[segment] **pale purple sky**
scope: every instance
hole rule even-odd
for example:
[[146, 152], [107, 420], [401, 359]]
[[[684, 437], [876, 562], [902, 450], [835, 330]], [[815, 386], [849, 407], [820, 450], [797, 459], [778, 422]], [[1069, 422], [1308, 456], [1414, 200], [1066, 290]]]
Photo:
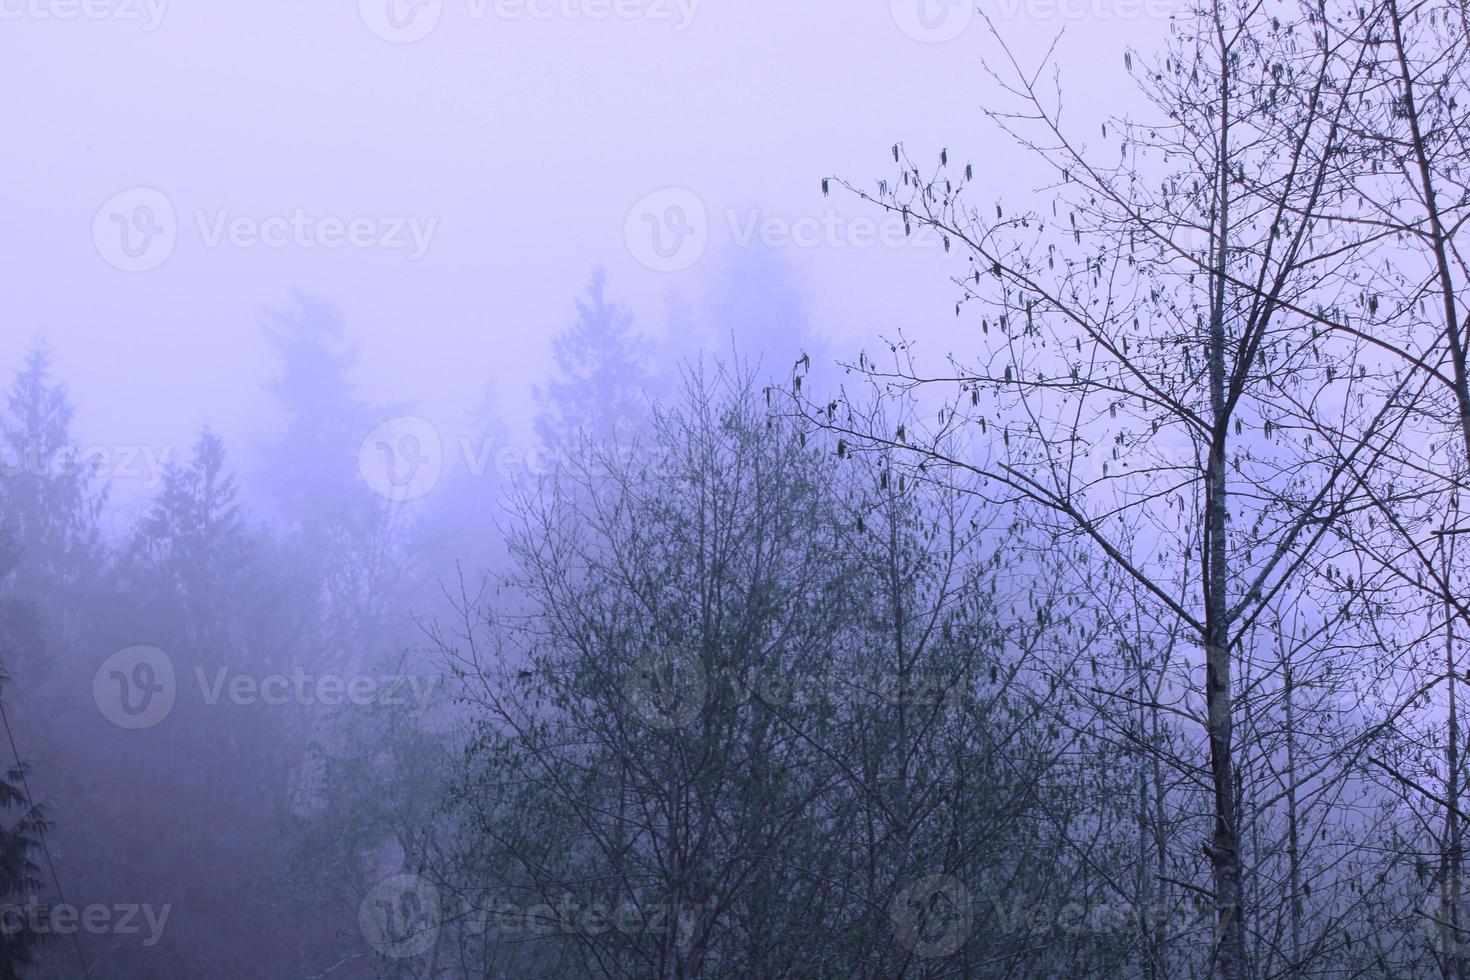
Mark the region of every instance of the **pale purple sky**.
[[[882, 217], [844, 194], [822, 199], [819, 179], [831, 173], [866, 183], [893, 175], [889, 146], [901, 138], [915, 158], [973, 160], [981, 186], [1019, 207], [1040, 176], [1000, 143], [978, 108], [993, 92], [979, 59], [996, 50], [979, 17], [942, 0], [441, 0], [255, 0], [239, 3], [144, 0], [0, 0], [0, 76], [6, 91], [3, 197], [6, 223], [0, 366], [8, 375], [37, 331], [46, 333], [79, 403], [82, 438], [116, 444], [182, 444], [206, 420], [235, 440], [259, 433], [270, 357], [260, 329], [265, 308], [286, 306], [297, 288], [336, 303], [360, 352], [359, 384], [368, 398], [417, 403], [429, 417], [451, 417], [494, 382], [511, 423], [525, 422], [529, 388], [550, 370], [548, 338], [565, 324], [594, 264], [607, 265], [611, 294], [630, 303], [648, 333], [662, 333], [664, 296], [699, 296], [720, 254], [744, 233], [779, 234], [790, 225], [816, 239], [780, 248], [809, 296], [814, 327], [844, 355], [902, 326], [938, 356], [961, 341], [948, 274], [959, 265], [933, 249], [864, 244], [862, 224]], [[1084, 137], [1132, 97], [1121, 54], [1126, 43], [1147, 47], [1167, 29], [1161, 0], [1006, 0], [985, 8], [1022, 53], [1034, 58], [1058, 30], [1070, 114]], [[661, 258], [639, 236], [639, 201], [666, 217], [689, 200], [686, 189], [704, 209], [709, 241]], [[174, 211], [173, 240], [132, 238], [137, 257], [121, 251], [123, 222], [146, 222], [157, 196]], [[327, 249], [333, 235], [359, 241]]]

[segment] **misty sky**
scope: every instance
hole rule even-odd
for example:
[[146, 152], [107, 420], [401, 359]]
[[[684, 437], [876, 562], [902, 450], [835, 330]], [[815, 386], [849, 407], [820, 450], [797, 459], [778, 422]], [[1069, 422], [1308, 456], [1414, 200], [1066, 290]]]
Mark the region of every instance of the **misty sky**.
[[[813, 328], [844, 356], [901, 326], [939, 356], [961, 336], [947, 275], [963, 266], [932, 248], [871, 244], [862, 232], [883, 216], [840, 191], [824, 201], [819, 179], [833, 174], [866, 184], [895, 175], [889, 148], [899, 138], [919, 161], [948, 146], [953, 159], [974, 161], [980, 186], [1018, 205], [1039, 179], [983, 120], [981, 55], [996, 52], [979, 17], [937, 0], [628, 0], [580, 8], [569, 0], [420, 0], [256, 0], [247, 4], [115, 0], [0, 0], [0, 70], [7, 87], [3, 191], [8, 226], [0, 362], [14, 367], [38, 332], [47, 336], [79, 406], [78, 433], [99, 444], [181, 446], [207, 421], [233, 442], [251, 441], [268, 423], [271, 353], [261, 331], [266, 309], [288, 307], [297, 289], [336, 304], [359, 351], [358, 384], [367, 400], [416, 404], [427, 417], [452, 421], [493, 382], [504, 415], [524, 432], [529, 389], [550, 371], [549, 337], [565, 325], [594, 264], [606, 264], [611, 295], [632, 305], [643, 331], [660, 336], [669, 296], [696, 302], [730, 249], [750, 235], [777, 248], [806, 292]], [[1167, 28], [1153, 0], [1010, 0], [987, 9], [1021, 52], [1034, 56], [1064, 27], [1059, 57], [1074, 123], [1124, 108], [1132, 91], [1121, 61], [1125, 44], [1148, 46]], [[173, 209], [172, 240], [151, 239], [133, 272], [118, 246], [159, 200]], [[704, 235], [664, 256], [650, 250], [646, 215], [690, 230], [689, 191], [706, 216]], [[794, 227], [804, 245], [768, 237]]]

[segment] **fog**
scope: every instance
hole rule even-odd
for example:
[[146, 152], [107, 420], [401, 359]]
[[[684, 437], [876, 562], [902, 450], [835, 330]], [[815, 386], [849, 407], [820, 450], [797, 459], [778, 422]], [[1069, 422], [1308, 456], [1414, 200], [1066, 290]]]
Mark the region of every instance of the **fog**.
[[6, 236], [0, 314], [0, 644], [8, 774], [0, 783], [0, 977], [523, 977], [1458, 976], [1470, 973], [1462, 885], [1464, 750], [1456, 688], [1466, 609], [1455, 534], [1470, 438], [1462, 301], [1458, 8], [1105, 0], [805, 0], [280, 0], [208, 5], [169, 0], [0, 0]]
[[[1027, 188], [979, 117], [978, 17], [958, 41], [926, 45], [907, 36], [884, 5], [701, 3], [681, 22], [673, 4], [634, 4], [632, 19], [563, 16], [555, 3], [525, 5], [555, 17], [497, 16], [498, 6], [445, 2], [435, 30], [417, 43], [387, 43], [368, 28], [388, 5], [280, 2], [217, 10], [168, 3], [154, 27], [122, 2], [100, 19], [35, 16], [14, 0], [0, 44], [16, 97], [9, 101], [5, 196], [17, 234], [8, 252], [7, 327], [0, 352], [13, 365], [38, 333], [49, 339], [70, 383], [91, 395], [79, 405], [81, 431], [100, 442], [183, 445], [204, 420], [238, 443], [270, 424], [261, 385], [272, 359], [260, 329], [264, 310], [286, 304], [296, 288], [335, 304], [361, 353], [353, 380], [370, 400], [417, 402], [430, 417], [451, 419], [493, 383], [511, 419], [550, 367], [549, 343], [595, 264], [606, 265], [613, 291], [635, 310], [646, 333], [666, 336], [670, 299], [698, 303], [752, 219], [784, 226], [835, 211], [839, 226], [813, 247], [779, 247], [820, 335], [855, 350], [883, 329], [949, 326], [932, 256], [883, 247], [844, 247], [842, 221], [879, 219], [850, 201], [821, 198], [819, 178], [837, 174], [867, 181], [879, 174], [895, 139], [980, 159], [997, 196]], [[258, 224], [299, 212], [312, 219], [414, 220], [433, 229], [421, 258], [400, 247], [313, 247], [309, 234], [285, 246], [212, 244], [214, 222], [239, 217]], [[173, 204], [178, 230], [173, 252], [148, 274], [123, 274], [106, 264], [91, 233], [96, 213], [119, 192], [154, 187]], [[629, 213], [647, 194], [686, 187], [709, 209], [703, 254], [676, 273], [647, 270], [624, 236]], [[1099, 46], [1095, 22], [1021, 20], [1016, 34], [1036, 45], [1069, 26], [1068, 73], [1123, 91], [1121, 43], [1158, 25], [1131, 20], [1105, 26], [1115, 41]]]

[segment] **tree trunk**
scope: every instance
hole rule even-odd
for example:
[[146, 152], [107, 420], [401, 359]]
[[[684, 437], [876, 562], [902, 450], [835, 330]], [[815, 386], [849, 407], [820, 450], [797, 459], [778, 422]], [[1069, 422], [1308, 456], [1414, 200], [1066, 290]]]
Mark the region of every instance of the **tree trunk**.
[[1207, 848], [1213, 871], [1217, 925], [1215, 972], [1223, 980], [1238, 980], [1245, 972], [1243, 893], [1233, 748], [1232, 664], [1229, 638], [1226, 449], [1228, 423], [1225, 306], [1227, 275], [1227, 241], [1231, 232], [1229, 206], [1230, 110], [1229, 61], [1222, 65], [1218, 171], [1216, 195], [1217, 222], [1214, 246], [1211, 306], [1207, 350], [1211, 410], [1210, 445], [1207, 463], [1204, 520], [1203, 588], [1205, 609], [1205, 689], [1215, 825], [1212, 842]]

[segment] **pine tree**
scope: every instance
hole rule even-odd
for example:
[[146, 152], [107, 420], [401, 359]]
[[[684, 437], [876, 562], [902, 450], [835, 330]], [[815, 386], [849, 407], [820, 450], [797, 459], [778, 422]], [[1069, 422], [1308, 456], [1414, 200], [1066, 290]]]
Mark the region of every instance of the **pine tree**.
[[50, 350], [41, 342], [33, 347], [9, 388], [0, 432], [0, 518], [8, 527], [19, 553], [8, 576], [14, 593], [28, 597], [57, 597], [75, 587], [98, 549], [98, 517], [106, 492], [99, 485], [97, 460], [83, 459], [70, 433], [74, 409], [65, 385], [52, 380]]
[[[37, 860], [43, 835], [50, 826], [42, 806], [31, 804], [24, 790], [24, 779], [29, 767], [17, 761], [0, 779], [0, 813], [4, 813], [6, 822], [0, 825], [0, 901], [0, 905], [31, 906], [44, 891], [45, 886]], [[14, 923], [6, 923], [13, 928], [0, 929], [0, 980], [22, 977], [23, 969], [33, 961], [36, 949], [49, 935], [26, 928], [13, 929]], [[0, 675], [0, 687], [6, 679]]]
[[826, 381], [827, 367], [834, 357], [824, 341], [812, 332], [806, 295], [783, 254], [768, 245], [755, 243], [727, 253], [703, 300], [709, 332], [704, 341], [707, 350], [722, 356], [733, 349], [738, 358], [759, 365], [759, 375], [768, 383], [783, 385], [791, 381], [793, 365], [805, 356], [802, 374], [807, 383]]
[[[0, 777], [0, 907], [33, 903], [46, 891], [37, 861], [44, 834], [50, 827], [44, 807], [31, 804], [24, 780], [30, 768], [18, 758]], [[12, 661], [23, 649], [33, 660], [43, 638], [33, 603], [12, 599], [0, 600], [0, 699], [10, 678], [3, 664]], [[0, 980], [22, 977], [22, 970], [32, 962], [38, 945], [48, 936], [24, 927], [25, 918], [0, 923]], [[9, 573], [20, 556], [13, 539], [0, 533], [0, 577]]]
[[559, 375], [535, 393], [541, 412], [536, 422], [536, 434], [549, 449], [565, 452], [584, 436], [598, 443], [612, 443], [630, 436], [646, 413], [646, 393], [652, 382], [651, 370], [652, 344], [635, 330], [631, 310], [607, 298], [605, 269], [594, 269], [585, 300], [577, 300], [577, 320], [553, 340], [553, 354]]
[[207, 427], [200, 433], [187, 464], [171, 463], [165, 471], [159, 493], [138, 528], [132, 547], [132, 567], [146, 571], [151, 581], [182, 603], [186, 621], [197, 623], [230, 608], [235, 585], [246, 569], [251, 551], [238, 484], [226, 467], [226, 451], [222, 439]]
[[357, 398], [348, 375], [355, 361], [355, 351], [344, 344], [341, 318], [328, 303], [298, 294], [296, 310], [273, 312], [266, 334], [280, 356], [280, 371], [268, 386], [285, 417], [279, 436], [265, 448], [264, 483], [274, 509], [285, 521], [308, 530], [324, 530], [362, 507], [365, 490], [358, 477], [356, 458], [360, 443], [373, 425], [369, 408]]

